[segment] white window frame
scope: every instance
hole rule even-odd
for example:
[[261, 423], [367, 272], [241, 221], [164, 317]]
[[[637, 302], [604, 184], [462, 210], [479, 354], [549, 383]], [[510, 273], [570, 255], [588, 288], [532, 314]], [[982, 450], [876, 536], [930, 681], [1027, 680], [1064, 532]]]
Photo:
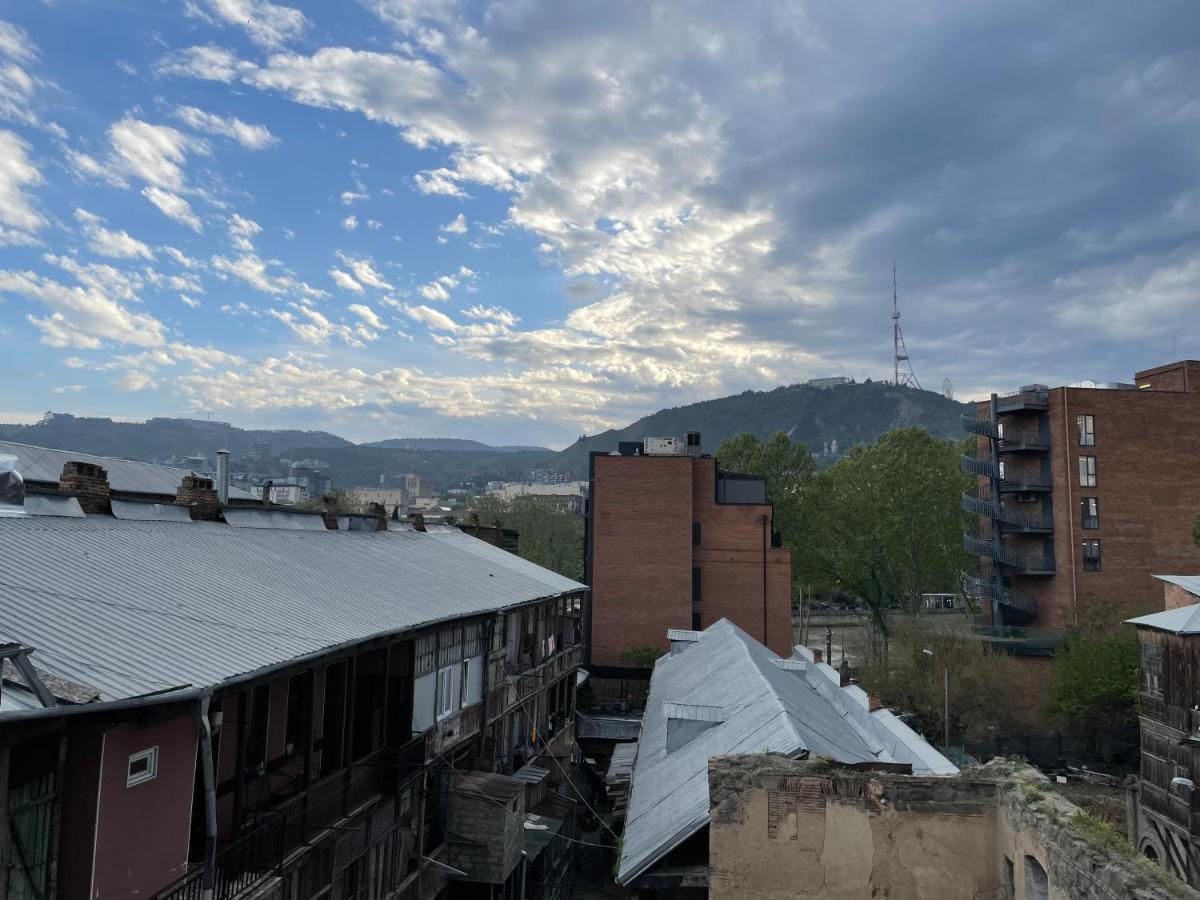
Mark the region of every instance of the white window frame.
[[[130, 755], [127, 762], [127, 788], [135, 786], [155, 779], [158, 773], [158, 763], [159, 749], [157, 745]], [[147, 770], [135, 774], [130, 771], [135, 764], [144, 760], [147, 761]]]
[[458, 708], [455, 701], [458, 699], [452, 689], [454, 670], [459, 666], [458, 662], [437, 669], [437, 678], [435, 704], [435, 717], [438, 722], [457, 712]]

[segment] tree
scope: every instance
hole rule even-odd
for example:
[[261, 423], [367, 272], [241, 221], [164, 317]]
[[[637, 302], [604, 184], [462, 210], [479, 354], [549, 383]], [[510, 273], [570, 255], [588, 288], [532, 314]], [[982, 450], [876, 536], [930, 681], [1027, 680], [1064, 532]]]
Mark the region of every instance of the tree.
[[519, 556], [576, 580], [583, 580], [583, 520], [571, 512], [568, 497], [521, 495], [507, 500], [494, 495], [482, 495], [475, 498], [472, 505], [482, 524], [498, 523], [502, 527], [516, 529], [519, 533]]
[[1053, 689], [1050, 711], [1063, 717], [1073, 724], [1091, 728], [1118, 729], [1136, 723], [1137, 683], [1139, 648], [1135, 636], [1116, 633], [1106, 637], [1070, 636], [1057, 650], [1053, 664]]

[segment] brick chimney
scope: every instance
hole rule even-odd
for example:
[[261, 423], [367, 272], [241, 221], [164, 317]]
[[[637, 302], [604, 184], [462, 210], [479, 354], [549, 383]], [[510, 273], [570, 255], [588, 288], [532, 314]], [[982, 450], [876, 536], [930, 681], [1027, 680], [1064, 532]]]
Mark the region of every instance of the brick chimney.
[[327, 494], [321, 497], [321, 511], [325, 527], [329, 530], [337, 530], [338, 526], [338, 516], [336, 508], [336, 499], [332, 494]]
[[426, 531], [423, 513], [411, 513], [409, 516], [409, 521], [417, 532], [424, 532]]
[[851, 684], [851, 671], [847, 661], [843, 660], [839, 668], [840, 686], [845, 688]]
[[386, 508], [383, 504], [376, 502], [369, 502], [367, 508], [367, 515], [376, 518], [376, 531], [386, 531], [388, 515]]
[[64, 466], [60, 476], [59, 487], [60, 491], [75, 495], [84, 513], [95, 514], [111, 514], [110, 491], [106, 470], [100, 465], [69, 460]]
[[869, 704], [869, 711], [874, 712], [882, 709], [883, 707], [880, 697], [874, 694], [868, 694]]
[[218, 495], [212, 478], [190, 474], [184, 476], [177, 491], [175, 503], [189, 508], [191, 519], [199, 521], [219, 521], [221, 517]]

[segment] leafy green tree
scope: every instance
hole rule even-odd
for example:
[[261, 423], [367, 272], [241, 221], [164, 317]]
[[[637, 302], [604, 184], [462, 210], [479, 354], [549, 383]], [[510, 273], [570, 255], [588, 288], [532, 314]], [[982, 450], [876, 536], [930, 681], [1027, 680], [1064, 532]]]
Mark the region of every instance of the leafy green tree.
[[1136, 723], [1137, 681], [1139, 650], [1136, 638], [1130, 634], [1114, 633], [1106, 637], [1072, 636], [1059, 647], [1053, 662], [1053, 687], [1050, 711], [1063, 717], [1073, 724], [1088, 727], [1115, 729]]
[[514, 529], [519, 532], [519, 556], [576, 580], [583, 580], [583, 545], [584, 529], [583, 520], [571, 512], [568, 498], [526, 495], [506, 499], [486, 494], [472, 500], [472, 509], [479, 517], [480, 523], [487, 525], [498, 523], [502, 527]]

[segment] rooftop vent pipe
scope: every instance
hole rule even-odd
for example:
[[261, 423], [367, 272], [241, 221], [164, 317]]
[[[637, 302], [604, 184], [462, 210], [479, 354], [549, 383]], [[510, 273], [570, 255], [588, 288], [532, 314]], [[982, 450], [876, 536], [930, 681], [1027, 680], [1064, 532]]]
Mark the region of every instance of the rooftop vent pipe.
[[219, 450], [217, 453], [217, 481], [218, 501], [223, 506], [228, 505], [229, 499], [229, 485], [230, 481], [229, 458], [229, 450]]

